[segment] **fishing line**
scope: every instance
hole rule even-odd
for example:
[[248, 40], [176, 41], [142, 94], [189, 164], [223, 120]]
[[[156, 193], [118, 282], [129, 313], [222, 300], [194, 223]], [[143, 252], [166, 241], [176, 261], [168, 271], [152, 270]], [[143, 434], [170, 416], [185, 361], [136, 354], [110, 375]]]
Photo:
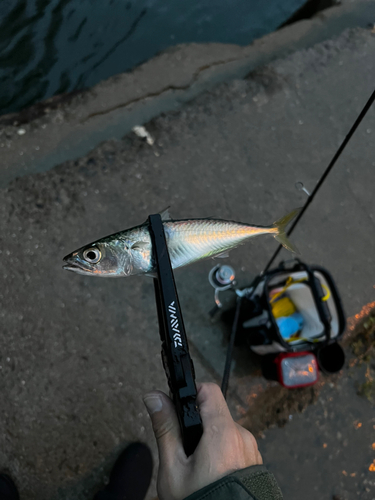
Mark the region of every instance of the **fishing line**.
[[[371, 106], [375, 100], [375, 89], [372, 94], [342, 143], [323, 174], [320, 178], [314, 190], [308, 197], [306, 202], [291, 226], [287, 233], [288, 237], [292, 232], [313, 200], [315, 196], [339, 158], [354, 133], [367, 113]], [[261, 274], [264, 274], [270, 267], [279, 253], [283, 245], [280, 244]]]

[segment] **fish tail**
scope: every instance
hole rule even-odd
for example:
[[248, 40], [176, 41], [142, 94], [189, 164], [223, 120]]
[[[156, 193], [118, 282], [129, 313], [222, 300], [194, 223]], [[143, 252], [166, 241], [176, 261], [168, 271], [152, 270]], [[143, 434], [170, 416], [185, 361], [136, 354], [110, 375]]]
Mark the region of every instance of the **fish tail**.
[[274, 222], [273, 227], [277, 229], [277, 233], [274, 238], [288, 250], [297, 254], [301, 254], [297, 248], [288, 238], [286, 234], [286, 227], [300, 212], [302, 208], [297, 208], [285, 216], [281, 218]]

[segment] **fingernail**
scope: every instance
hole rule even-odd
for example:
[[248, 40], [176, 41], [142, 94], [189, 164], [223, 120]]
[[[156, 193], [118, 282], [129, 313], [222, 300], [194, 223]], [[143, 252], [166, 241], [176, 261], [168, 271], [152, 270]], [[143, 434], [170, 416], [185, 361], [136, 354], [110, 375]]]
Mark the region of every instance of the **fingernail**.
[[156, 412], [161, 411], [162, 407], [162, 400], [160, 396], [158, 395], [152, 395], [150, 396], [145, 396], [143, 400], [149, 414], [151, 415]]

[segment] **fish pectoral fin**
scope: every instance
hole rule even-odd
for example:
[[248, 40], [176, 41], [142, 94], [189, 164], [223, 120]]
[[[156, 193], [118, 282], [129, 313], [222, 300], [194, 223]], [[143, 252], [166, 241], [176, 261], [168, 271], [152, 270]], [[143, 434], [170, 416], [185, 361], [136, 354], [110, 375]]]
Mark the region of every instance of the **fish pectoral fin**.
[[131, 246], [131, 250], [142, 250], [148, 248], [149, 248], [150, 244], [149, 242], [139, 241], [135, 241]]
[[219, 254], [214, 256], [213, 258], [225, 258], [229, 257], [229, 252], [227, 251], [225, 251]]
[[170, 213], [169, 215], [169, 210], [170, 206], [167, 207], [167, 208], [163, 210], [159, 213], [161, 217], [162, 221], [164, 221], [171, 220]]

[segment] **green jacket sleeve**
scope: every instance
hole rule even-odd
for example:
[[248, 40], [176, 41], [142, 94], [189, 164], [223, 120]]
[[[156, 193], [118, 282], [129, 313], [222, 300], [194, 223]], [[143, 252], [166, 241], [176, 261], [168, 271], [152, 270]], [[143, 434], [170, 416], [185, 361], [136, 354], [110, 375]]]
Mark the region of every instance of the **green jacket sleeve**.
[[244, 469], [238, 470], [203, 488], [185, 498], [184, 500], [283, 500], [283, 496], [274, 476], [262, 465], [256, 465]]

